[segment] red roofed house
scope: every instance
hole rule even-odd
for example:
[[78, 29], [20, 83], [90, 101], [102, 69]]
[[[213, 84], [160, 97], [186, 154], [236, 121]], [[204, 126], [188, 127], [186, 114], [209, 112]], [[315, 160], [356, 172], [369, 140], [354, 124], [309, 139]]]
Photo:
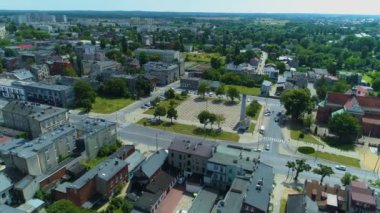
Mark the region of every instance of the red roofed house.
[[336, 93], [331, 92], [326, 95], [326, 99], [319, 104], [317, 115], [317, 121], [321, 123], [327, 123], [328, 121], [333, 115], [345, 112], [350, 114], [357, 118], [361, 122], [362, 126], [363, 134], [375, 137], [380, 137], [380, 98], [375, 97], [359, 96], [354, 94], [350, 94]]
[[376, 211], [376, 195], [375, 195], [373, 190], [368, 187], [365, 183], [361, 182], [353, 181], [348, 188], [349, 192], [349, 212], [362, 212], [371, 213], [371, 212], [375, 213]]

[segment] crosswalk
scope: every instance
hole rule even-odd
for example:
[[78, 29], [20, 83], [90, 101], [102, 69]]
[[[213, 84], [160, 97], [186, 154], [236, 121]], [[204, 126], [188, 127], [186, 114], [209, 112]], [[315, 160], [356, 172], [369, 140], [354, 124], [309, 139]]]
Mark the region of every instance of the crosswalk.
[[266, 137], [264, 137], [259, 141], [264, 142], [272, 142], [281, 143], [285, 143], [286, 141], [282, 139], [278, 138]]

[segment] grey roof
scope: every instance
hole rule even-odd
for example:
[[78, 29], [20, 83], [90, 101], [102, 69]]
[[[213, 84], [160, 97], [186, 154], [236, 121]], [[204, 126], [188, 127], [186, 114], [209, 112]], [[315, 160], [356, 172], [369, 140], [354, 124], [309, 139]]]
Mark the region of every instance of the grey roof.
[[108, 159], [102, 162], [95, 167], [93, 168], [83, 175], [78, 179], [69, 185], [70, 188], [74, 188], [79, 189], [85, 185], [85, 184], [96, 176], [101, 179], [107, 181], [124, 168], [128, 164], [124, 161], [116, 158], [114, 159]]
[[21, 210], [11, 207], [7, 205], [0, 205], [0, 213], [28, 213], [25, 211]]
[[8, 190], [14, 185], [11, 182], [11, 181], [8, 177], [3, 174], [0, 174], [0, 192], [3, 192]]
[[43, 201], [39, 199], [33, 199], [29, 200], [25, 203], [21, 205], [18, 207], [17, 208], [17, 209], [22, 210], [28, 212], [33, 212], [37, 209], [42, 207], [45, 204], [44, 201]]
[[264, 80], [262, 84], [264, 86], [270, 87], [272, 84], [270, 81]]
[[[28, 158], [34, 155], [48, 146], [56, 142], [56, 138], [57, 139], [65, 135], [75, 132], [75, 128], [73, 126], [69, 125], [63, 125], [51, 132], [45, 134], [29, 142], [25, 143], [16, 143], [20, 146], [15, 146], [8, 150], [7, 151], [14, 153], [18, 156], [22, 158]], [[75, 141], [75, 138], [71, 139]]]
[[236, 177], [238, 178], [235, 178], [232, 184], [230, 189], [226, 195], [223, 201], [218, 202], [218, 209], [220, 209], [222, 213], [240, 213], [241, 208], [242, 204], [245, 194], [247, 188], [249, 184], [249, 180], [240, 177]]
[[24, 101], [19, 101], [13, 100], [15, 101], [11, 101], [5, 106], [2, 109], [3, 112], [8, 112], [16, 114], [27, 117], [27, 116], [32, 118], [36, 120], [42, 121], [51, 117], [54, 116], [67, 112], [67, 109], [55, 107], [47, 105]]
[[102, 130], [112, 125], [115, 125], [115, 123], [108, 121], [104, 119], [91, 118], [87, 117], [88, 118], [83, 119], [78, 122], [72, 124], [78, 129], [78, 130], [86, 133], [87, 134], [92, 134]]
[[[273, 188], [274, 178], [273, 167], [270, 166], [263, 163], [260, 163], [255, 171], [251, 182], [249, 186], [248, 185], [248, 190], [246, 196], [244, 200], [244, 203], [266, 212], [267, 212], [270, 199]], [[257, 186], [258, 185], [260, 181], [262, 181], [262, 185], [259, 191]]]
[[22, 190], [28, 186], [29, 186], [30, 183], [33, 182], [34, 178], [33, 176], [28, 175], [26, 176], [14, 185], [15, 190], [16, 189], [18, 189]]
[[126, 159], [125, 160], [128, 164], [128, 171], [130, 172], [134, 170], [145, 160], [145, 156], [141, 154], [137, 149], [134, 153], [133, 153]]
[[159, 151], [155, 153], [151, 156], [142, 164], [141, 169], [144, 174], [148, 177], [150, 178], [159, 168], [161, 168], [165, 161], [168, 155], [167, 151], [165, 150], [159, 150]]
[[211, 189], [205, 188], [199, 192], [197, 196], [194, 200], [191, 207], [188, 212], [189, 213], [207, 213], [211, 212], [211, 211], [218, 196], [218, 193], [215, 191]]
[[307, 196], [304, 194], [292, 194], [294, 195], [289, 194], [286, 206], [286, 212], [288, 213], [292, 212], [290, 213], [317, 213], [319, 212], [317, 203], [313, 201]]
[[199, 139], [186, 137], [175, 137], [168, 148], [169, 152], [175, 151], [202, 157], [205, 158], [210, 158], [214, 149], [215, 145], [212, 143], [208, 142], [204, 142], [204, 140], [203, 139]]
[[30, 79], [34, 77], [30, 71], [25, 69], [21, 69], [19, 70], [15, 70], [11, 73], [19, 80], [25, 80]]
[[73, 88], [72, 86], [62, 85], [53, 84], [49, 84], [37, 82], [34, 83], [26, 85], [23, 85], [24, 88], [36, 88], [40, 89], [51, 90], [59, 92], [61, 91], [72, 90]]
[[248, 157], [246, 158], [240, 158], [239, 156], [235, 156], [227, 154], [221, 153], [216, 152], [208, 161], [212, 163], [224, 165], [240, 167], [246, 171], [253, 172], [254, 168], [253, 159]]

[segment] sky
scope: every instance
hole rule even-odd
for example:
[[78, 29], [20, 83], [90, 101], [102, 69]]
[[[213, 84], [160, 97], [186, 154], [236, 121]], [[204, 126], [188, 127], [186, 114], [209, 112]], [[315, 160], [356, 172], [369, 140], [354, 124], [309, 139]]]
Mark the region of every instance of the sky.
[[5, 10], [100, 10], [105, 11], [116, 10], [135, 11], [133, 10], [146, 11], [184, 12], [216, 12], [249, 13], [317, 13], [340, 14], [373, 14], [380, 15], [380, 0], [0, 0], [0, 9]]

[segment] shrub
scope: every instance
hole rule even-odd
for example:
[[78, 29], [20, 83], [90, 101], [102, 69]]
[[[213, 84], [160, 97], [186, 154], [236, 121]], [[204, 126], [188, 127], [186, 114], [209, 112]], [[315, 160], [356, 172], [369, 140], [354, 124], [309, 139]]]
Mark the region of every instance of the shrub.
[[298, 148], [298, 152], [300, 152], [300, 153], [309, 155], [315, 153], [315, 149], [312, 147], [304, 146], [302, 146]]
[[300, 133], [299, 136], [300, 139], [303, 139], [304, 137], [304, 133]]

